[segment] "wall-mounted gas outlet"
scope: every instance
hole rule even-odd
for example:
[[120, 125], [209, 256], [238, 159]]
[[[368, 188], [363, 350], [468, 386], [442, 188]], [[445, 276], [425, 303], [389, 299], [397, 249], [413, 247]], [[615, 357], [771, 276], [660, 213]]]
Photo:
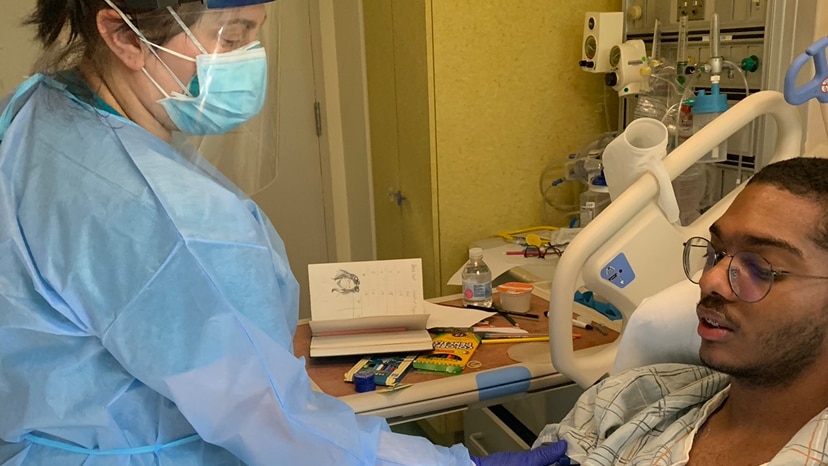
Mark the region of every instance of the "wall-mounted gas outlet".
[[705, 0], [677, 0], [676, 3], [677, 7], [676, 22], [680, 21], [681, 16], [686, 15], [690, 21], [699, 20], [705, 20]]

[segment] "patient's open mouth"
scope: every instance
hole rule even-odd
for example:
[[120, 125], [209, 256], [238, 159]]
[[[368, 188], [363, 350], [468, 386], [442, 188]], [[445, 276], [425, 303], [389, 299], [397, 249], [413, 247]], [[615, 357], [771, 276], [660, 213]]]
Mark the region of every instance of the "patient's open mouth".
[[720, 325], [718, 321], [711, 319], [707, 318], [703, 318], [702, 321], [710, 327], [719, 328], [724, 326]]
[[729, 327], [723, 322], [713, 317], [704, 316], [699, 318], [698, 334], [705, 340], [717, 341], [722, 339], [733, 333], [733, 329]]

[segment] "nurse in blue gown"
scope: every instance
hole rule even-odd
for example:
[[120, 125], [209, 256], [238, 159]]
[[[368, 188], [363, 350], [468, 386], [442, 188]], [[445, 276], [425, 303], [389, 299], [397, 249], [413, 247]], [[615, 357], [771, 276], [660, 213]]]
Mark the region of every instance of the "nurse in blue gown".
[[256, 37], [266, 24], [266, 0], [39, 0], [29, 20], [46, 51], [42, 61], [47, 72], [35, 74], [0, 103], [0, 419], [0, 464], [5, 465], [439, 465], [545, 465], [558, 461], [567, 446], [558, 444], [530, 451], [471, 458], [464, 446], [439, 447], [422, 438], [391, 433], [383, 419], [357, 415], [344, 403], [312, 390], [302, 361], [292, 355], [292, 338], [298, 314], [298, 286], [289, 268], [282, 241], [259, 208], [195, 152], [170, 143], [173, 130], [194, 135], [221, 134], [239, 126], [261, 110], [267, 81], [267, 57]]

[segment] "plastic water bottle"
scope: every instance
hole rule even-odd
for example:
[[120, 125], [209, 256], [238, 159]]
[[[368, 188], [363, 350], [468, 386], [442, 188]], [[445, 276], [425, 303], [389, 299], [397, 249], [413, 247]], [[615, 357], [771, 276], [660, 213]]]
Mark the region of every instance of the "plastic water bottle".
[[610, 202], [610, 198], [609, 191], [602, 171], [590, 181], [588, 189], [580, 194], [580, 227], [584, 227], [590, 223]]
[[483, 260], [483, 249], [477, 247], [469, 249], [469, 259], [462, 273], [463, 299], [463, 304], [486, 307], [491, 307], [492, 303], [492, 277], [490, 269]]
[[580, 204], [579, 227], [586, 227], [610, 202], [610, 197], [608, 192], [600, 192], [589, 189], [579, 195]]

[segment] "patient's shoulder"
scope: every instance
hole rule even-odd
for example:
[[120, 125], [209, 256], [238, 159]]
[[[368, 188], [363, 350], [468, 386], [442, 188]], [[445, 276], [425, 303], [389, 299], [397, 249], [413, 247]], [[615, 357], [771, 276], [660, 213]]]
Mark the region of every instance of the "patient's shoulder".
[[582, 426], [586, 419], [582, 414], [588, 414], [595, 427], [598, 438], [607, 438], [620, 428], [628, 424], [636, 428], [643, 425], [649, 426], [645, 430], [656, 429], [665, 429], [678, 419], [687, 413], [701, 408], [708, 400], [726, 388], [729, 383], [728, 377], [702, 366], [670, 363], [646, 366], [628, 370], [603, 380], [587, 391], [576, 406], [576, 418], [581, 410], [580, 422]]
[[638, 384], [656, 384], [665, 386], [670, 389], [680, 388], [697, 383], [702, 380], [707, 381], [721, 379], [726, 382], [730, 380], [727, 376], [705, 366], [682, 363], [659, 363], [637, 367], [621, 373], [614, 378], [627, 381]]

